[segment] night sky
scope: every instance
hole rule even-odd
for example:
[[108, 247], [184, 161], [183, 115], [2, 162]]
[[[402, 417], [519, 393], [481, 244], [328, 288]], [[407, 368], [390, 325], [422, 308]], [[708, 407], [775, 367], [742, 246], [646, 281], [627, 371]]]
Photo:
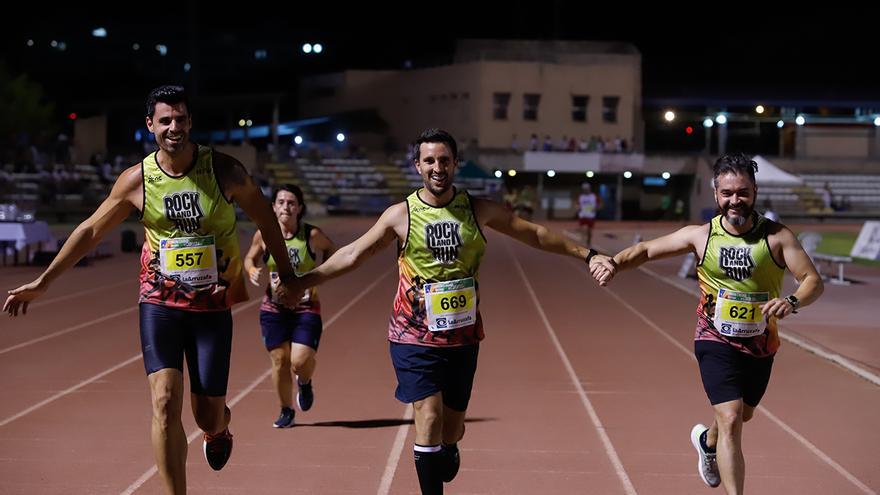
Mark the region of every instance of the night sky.
[[[407, 65], [416, 68], [451, 62], [455, 38], [631, 41], [642, 53], [645, 98], [718, 97], [816, 99], [880, 102], [880, 32], [877, 8], [808, 11], [800, 5], [770, 13], [762, 4], [750, 5], [738, 2], [667, 3], [642, 11], [632, 2], [619, 9], [600, 7], [589, 1], [500, 1], [495, 8], [479, 2], [405, 3], [361, 2], [357, 8], [326, 1], [306, 7], [303, 2], [242, 2], [242, 7], [215, 9], [207, 2], [117, 2], [82, 8], [70, 3], [57, 7], [34, 1], [17, 20], [8, 17], [2, 32], [2, 58], [11, 74], [25, 73], [41, 84], [62, 112], [67, 102], [141, 98], [151, 87], [168, 82], [190, 83], [195, 76], [197, 90], [204, 95], [252, 94], [294, 91], [297, 76], [351, 68], [398, 69]], [[326, 51], [320, 56], [304, 56], [299, 47], [307, 41], [322, 41]], [[91, 29], [101, 26], [109, 31], [106, 39], [92, 38]], [[49, 47], [51, 39], [66, 41], [68, 49], [63, 52]], [[168, 46], [168, 55], [161, 58], [153, 47], [160, 42]], [[253, 59], [255, 50], [265, 49], [268, 57], [259, 63]], [[186, 61], [198, 68], [190, 74], [182, 70]], [[142, 46], [136, 53], [131, 47], [135, 41]], [[133, 4], [139, 13], [131, 14]]]

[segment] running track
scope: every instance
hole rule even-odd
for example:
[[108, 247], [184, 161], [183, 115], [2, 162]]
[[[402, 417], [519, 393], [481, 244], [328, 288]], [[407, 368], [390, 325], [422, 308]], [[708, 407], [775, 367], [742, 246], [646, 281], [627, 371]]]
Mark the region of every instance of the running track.
[[[463, 466], [447, 494], [696, 494], [713, 492], [698, 479], [688, 434], [693, 424], [712, 418], [691, 352], [696, 297], [669, 284], [677, 259], [656, 263], [654, 272], [628, 271], [603, 290], [589, 279], [583, 263], [534, 251], [489, 231], [489, 247], [480, 275], [486, 332], [462, 449]], [[0, 384], [5, 394], [0, 406], [0, 494], [161, 493], [149, 443], [149, 393], [139, 353], [136, 301], [136, 255], [121, 254], [66, 273], [24, 319], [0, 319]], [[354, 272], [321, 288], [325, 326], [315, 379], [316, 405], [309, 413], [298, 413], [296, 429], [277, 430], [270, 427], [279, 410], [268, 373], [268, 358], [260, 342], [256, 290], [251, 301], [234, 309], [235, 337], [228, 397], [233, 411], [234, 453], [228, 465], [217, 474], [206, 465], [188, 403], [184, 406], [184, 425], [191, 438], [188, 468], [190, 494], [412, 494], [418, 492], [411, 452], [414, 435], [409, 408], [393, 399], [395, 381], [384, 336], [397, 275], [393, 249], [387, 249]], [[852, 372], [795, 345], [783, 343], [766, 398], [744, 432], [748, 492], [764, 494], [876, 494], [880, 489], [880, 387]], [[373, 223], [371, 218], [328, 222], [327, 231], [339, 244], [351, 240]], [[31, 267], [0, 267], [0, 286], [10, 289], [38, 273]], [[798, 316], [833, 320], [818, 304]], [[828, 285], [825, 297], [847, 298], [843, 288]], [[606, 249], [619, 249], [620, 239], [602, 239], [600, 230], [597, 238]], [[877, 353], [877, 338], [867, 344]]]

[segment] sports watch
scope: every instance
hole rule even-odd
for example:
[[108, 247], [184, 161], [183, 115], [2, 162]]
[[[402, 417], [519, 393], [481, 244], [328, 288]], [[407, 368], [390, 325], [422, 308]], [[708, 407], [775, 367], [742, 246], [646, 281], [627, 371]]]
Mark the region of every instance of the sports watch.
[[784, 299], [787, 303], [791, 305], [793, 309], [792, 313], [797, 313], [798, 308], [800, 303], [798, 298], [797, 297], [793, 295], [789, 295]]

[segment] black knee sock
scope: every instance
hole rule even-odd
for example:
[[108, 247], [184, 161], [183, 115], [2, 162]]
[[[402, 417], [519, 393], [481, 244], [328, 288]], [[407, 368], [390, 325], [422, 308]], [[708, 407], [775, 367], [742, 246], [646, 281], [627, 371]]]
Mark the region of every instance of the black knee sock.
[[459, 450], [456, 443], [444, 444], [442, 447], [442, 451], [444, 459], [445, 465], [444, 473], [442, 479], [445, 482], [451, 482], [456, 476], [460, 466], [460, 459]]
[[440, 445], [424, 446], [416, 444], [414, 448], [414, 459], [422, 495], [442, 495], [443, 491], [443, 482], [442, 478], [444, 470], [444, 460]]

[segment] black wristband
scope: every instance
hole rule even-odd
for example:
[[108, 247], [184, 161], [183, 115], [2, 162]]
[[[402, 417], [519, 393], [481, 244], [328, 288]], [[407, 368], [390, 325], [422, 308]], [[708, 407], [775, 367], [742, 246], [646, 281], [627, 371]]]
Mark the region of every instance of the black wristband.
[[594, 249], [590, 248], [588, 253], [585, 259], [586, 264], [589, 266], [590, 261], [592, 257], [599, 253]]

